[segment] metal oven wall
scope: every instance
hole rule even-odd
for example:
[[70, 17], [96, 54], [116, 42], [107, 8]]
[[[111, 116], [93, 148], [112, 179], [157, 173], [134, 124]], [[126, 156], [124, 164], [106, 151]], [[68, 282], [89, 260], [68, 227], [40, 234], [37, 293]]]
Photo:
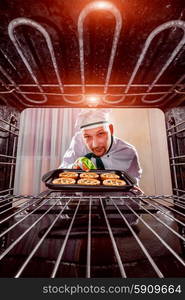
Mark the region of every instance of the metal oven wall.
[[17, 148], [18, 137], [19, 129], [18, 131], [20, 113], [18, 112], [16, 108], [11, 107], [3, 105], [0, 105], [0, 192], [2, 196], [4, 191], [13, 193], [15, 170]]

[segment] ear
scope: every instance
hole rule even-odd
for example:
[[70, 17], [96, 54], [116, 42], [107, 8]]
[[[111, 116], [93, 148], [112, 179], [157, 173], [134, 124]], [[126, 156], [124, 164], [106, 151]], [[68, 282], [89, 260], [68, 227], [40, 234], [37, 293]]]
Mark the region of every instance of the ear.
[[113, 125], [111, 124], [110, 123], [109, 127], [111, 134], [112, 135], [113, 135], [114, 129], [113, 130]]

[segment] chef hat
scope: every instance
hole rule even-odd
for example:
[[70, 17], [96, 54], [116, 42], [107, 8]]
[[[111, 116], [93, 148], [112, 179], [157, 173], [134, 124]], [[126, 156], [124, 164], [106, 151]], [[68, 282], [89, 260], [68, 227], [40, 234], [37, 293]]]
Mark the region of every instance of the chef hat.
[[75, 127], [82, 129], [90, 129], [102, 126], [110, 123], [109, 120], [109, 113], [112, 111], [109, 109], [103, 109], [100, 108], [96, 109], [83, 109], [79, 114], [76, 123]]

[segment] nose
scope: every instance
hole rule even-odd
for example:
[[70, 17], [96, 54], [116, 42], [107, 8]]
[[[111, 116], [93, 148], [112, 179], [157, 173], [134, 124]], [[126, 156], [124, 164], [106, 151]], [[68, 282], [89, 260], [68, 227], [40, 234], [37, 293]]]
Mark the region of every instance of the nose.
[[97, 140], [94, 136], [92, 143], [92, 148], [96, 148], [98, 145]]

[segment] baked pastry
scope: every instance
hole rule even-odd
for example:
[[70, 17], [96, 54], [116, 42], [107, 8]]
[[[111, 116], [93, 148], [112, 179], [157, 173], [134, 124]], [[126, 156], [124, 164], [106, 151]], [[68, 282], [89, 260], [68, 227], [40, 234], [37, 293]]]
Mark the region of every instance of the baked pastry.
[[62, 178], [72, 178], [76, 179], [78, 177], [78, 173], [76, 172], [66, 172], [68, 171], [60, 173], [59, 172], [59, 177]]
[[105, 180], [110, 178], [111, 179], [119, 179], [120, 177], [120, 176], [114, 173], [102, 173], [100, 176], [102, 180]]
[[78, 184], [83, 185], [100, 185], [100, 181], [96, 179], [82, 178], [83, 179], [79, 179], [77, 182]]
[[103, 181], [103, 185], [114, 186], [122, 186], [126, 185], [126, 182], [124, 180], [116, 179], [107, 179]]
[[54, 184], [75, 184], [76, 180], [72, 178], [58, 178], [56, 179], [55, 179], [51, 182]]
[[80, 178], [84, 178], [95, 179], [99, 177], [99, 175], [97, 173], [93, 172], [85, 172], [80, 174]]

